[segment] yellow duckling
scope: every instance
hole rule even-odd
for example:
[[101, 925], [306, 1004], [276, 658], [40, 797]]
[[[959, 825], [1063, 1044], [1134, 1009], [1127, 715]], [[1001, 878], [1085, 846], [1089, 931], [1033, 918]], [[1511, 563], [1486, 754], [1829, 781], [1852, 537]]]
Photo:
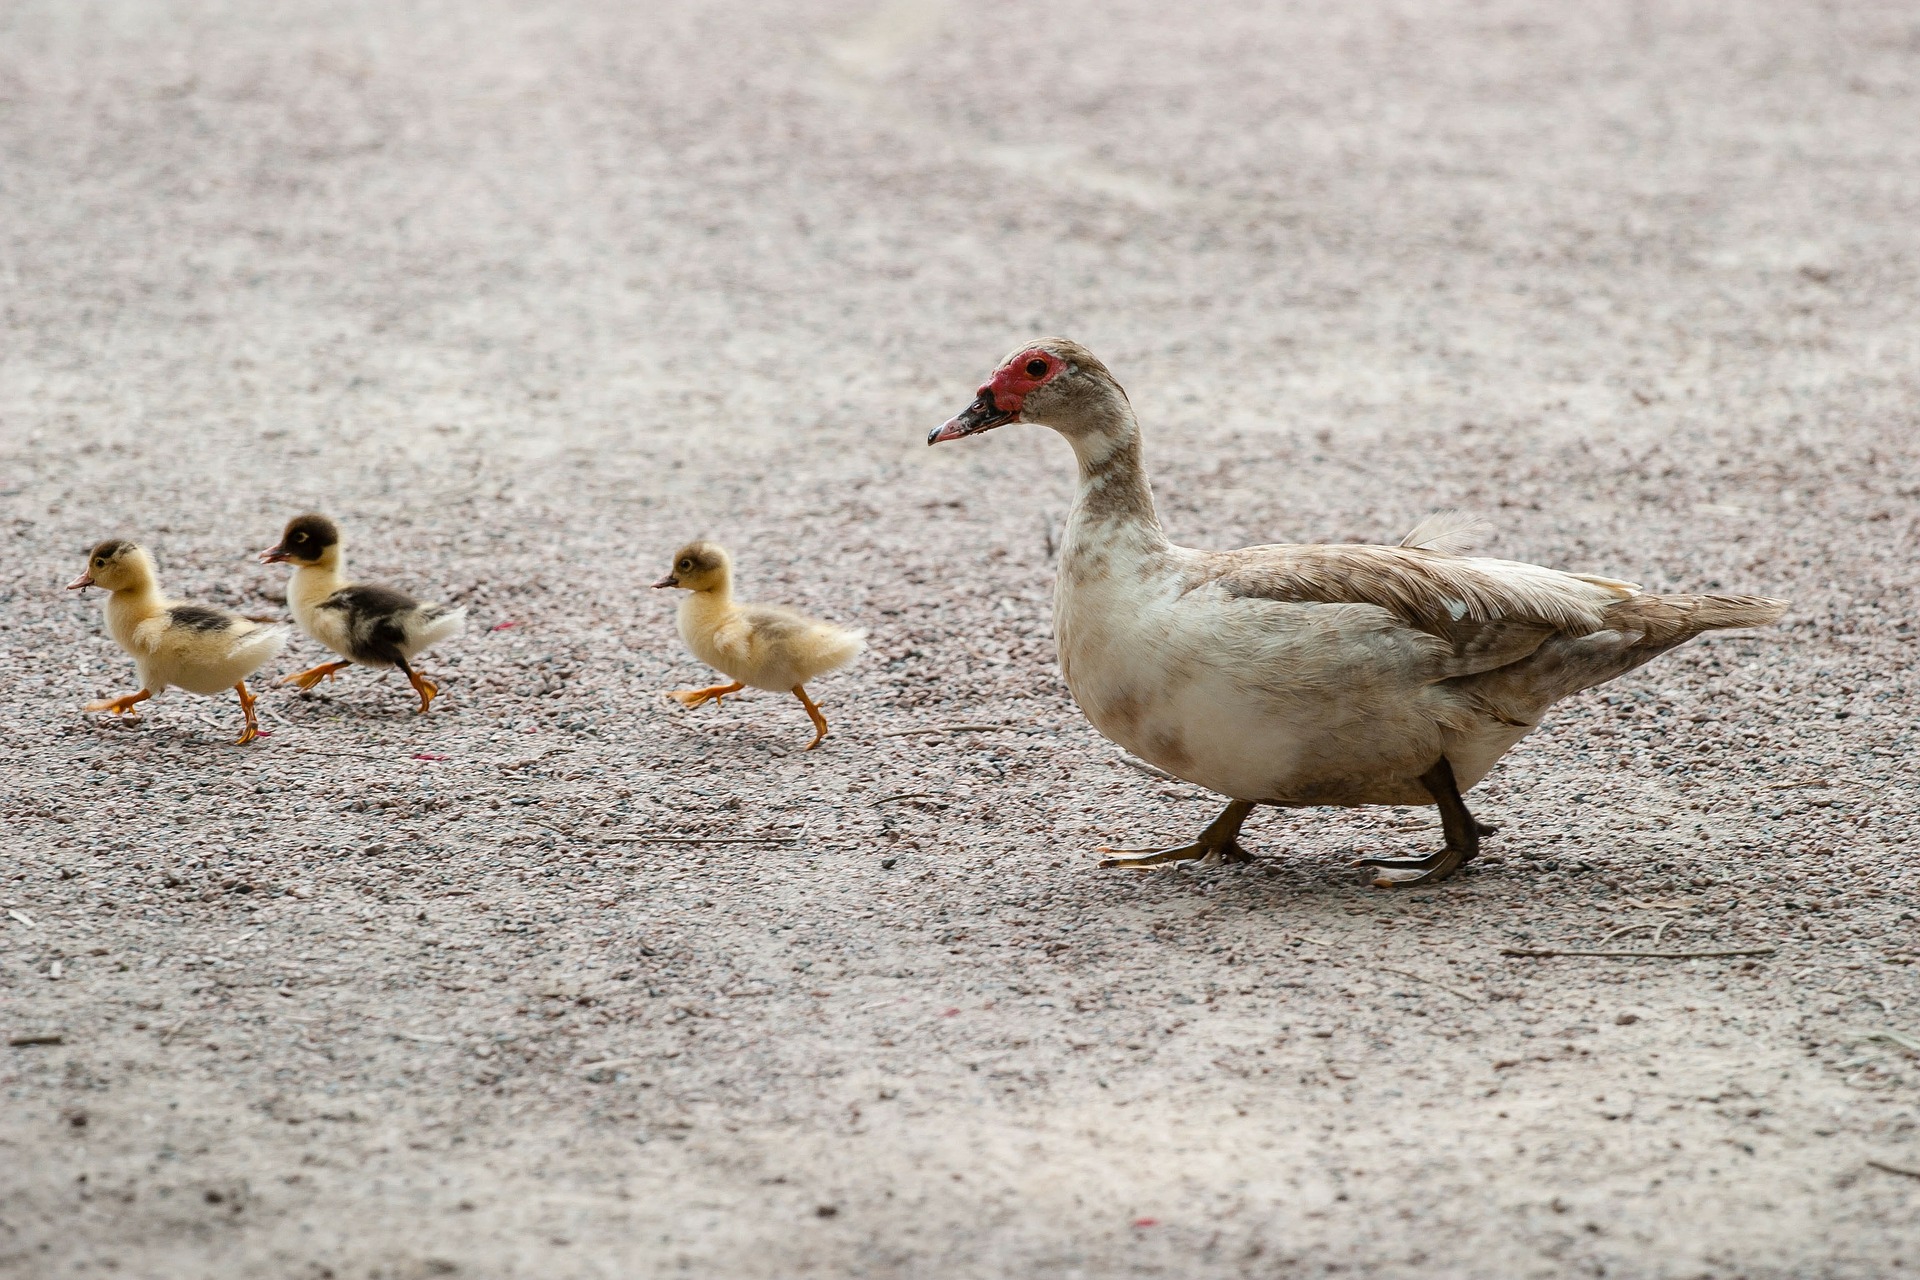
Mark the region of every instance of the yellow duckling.
[[827, 720], [803, 687], [806, 682], [849, 663], [864, 649], [864, 635], [779, 607], [736, 603], [732, 598], [731, 556], [716, 544], [698, 540], [677, 552], [671, 573], [652, 585], [656, 588], [676, 587], [690, 592], [679, 606], [677, 623], [680, 636], [697, 658], [732, 678], [732, 684], [669, 692], [668, 696], [690, 708], [721, 699], [748, 686], [794, 694], [804, 705], [816, 731], [806, 750], [814, 749], [828, 733]]
[[85, 711], [138, 714], [133, 707], [173, 685], [199, 694], [216, 694], [230, 688], [238, 694], [246, 724], [237, 744], [244, 745], [259, 736], [254, 699], [243, 681], [280, 652], [288, 636], [284, 627], [264, 627], [240, 615], [215, 607], [165, 600], [160, 593], [153, 559], [143, 547], [125, 540], [107, 540], [92, 548], [87, 570], [67, 586], [72, 591], [98, 586], [110, 592], [104, 611], [108, 631], [117, 644], [134, 658], [142, 687], [134, 694], [86, 703]]
[[410, 665], [418, 653], [464, 631], [466, 608], [419, 602], [404, 592], [387, 586], [350, 582], [346, 577], [339, 528], [325, 516], [310, 513], [290, 520], [278, 545], [259, 554], [263, 563], [290, 562], [295, 566], [288, 588], [288, 602], [297, 623], [306, 634], [346, 660], [325, 663], [282, 679], [305, 691], [351, 665], [399, 668], [420, 698], [419, 713], [426, 713], [439, 688]]

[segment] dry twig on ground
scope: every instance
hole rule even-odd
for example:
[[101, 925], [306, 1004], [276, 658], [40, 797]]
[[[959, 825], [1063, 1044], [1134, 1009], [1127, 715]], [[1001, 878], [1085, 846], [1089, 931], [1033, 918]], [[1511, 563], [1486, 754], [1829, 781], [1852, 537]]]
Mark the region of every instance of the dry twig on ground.
[[1718, 958], [1765, 956], [1774, 955], [1778, 948], [1769, 947], [1690, 951], [1626, 951], [1502, 948], [1500, 954], [1507, 957], [1536, 958], [1568, 957], [1573, 958], [1652, 958], [1675, 959]]

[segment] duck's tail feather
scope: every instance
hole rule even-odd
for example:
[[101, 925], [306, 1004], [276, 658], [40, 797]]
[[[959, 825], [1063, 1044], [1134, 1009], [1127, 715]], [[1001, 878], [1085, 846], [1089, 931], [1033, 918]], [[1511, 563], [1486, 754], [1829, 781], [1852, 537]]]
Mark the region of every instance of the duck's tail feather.
[[1642, 594], [1614, 603], [1604, 611], [1609, 629], [1639, 633], [1643, 646], [1670, 647], [1709, 630], [1763, 626], [1777, 621], [1787, 611], [1788, 601], [1755, 595], [1658, 595]]
[[1553, 635], [1529, 656], [1511, 664], [1461, 679], [1456, 686], [1479, 702], [1484, 712], [1516, 725], [1536, 723], [1551, 704], [1574, 693], [1611, 681], [1708, 630], [1766, 625], [1779, 619], [1789, 606], [1786, 601], [1755, 595], [1636, 595], [1612, 603], [1604, 609], [1605, 628], [1585, 635]]

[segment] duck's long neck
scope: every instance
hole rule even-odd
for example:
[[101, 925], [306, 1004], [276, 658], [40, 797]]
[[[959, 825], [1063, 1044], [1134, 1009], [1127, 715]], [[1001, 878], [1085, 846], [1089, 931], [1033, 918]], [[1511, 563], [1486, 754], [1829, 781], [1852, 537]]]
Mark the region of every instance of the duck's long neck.
[[1169, 545], [1156, 515], [1151, 487], [1143, 461], [1140, 434], [1130, 407], [1123, 403], [1112, 408], [1102, 429], [1067, 436], [1075, 451], [1079, 473], [1076, 498], [1069, 517], [1066, 539], [1069, 548], [1119, 544], [1144, 552], [1158, 551]]

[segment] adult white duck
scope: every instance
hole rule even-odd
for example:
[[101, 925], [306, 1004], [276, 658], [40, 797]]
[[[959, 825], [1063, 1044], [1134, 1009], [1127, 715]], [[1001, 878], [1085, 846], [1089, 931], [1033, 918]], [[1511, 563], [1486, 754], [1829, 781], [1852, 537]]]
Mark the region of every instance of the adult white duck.
[[1025, 344], [1000, 364], [969, 407], [930, 434], [929, 445], [955, 440], [1016, 421], [1047, 425], [1066, 437], [1078, 460], [1078, 492], [1064, 533], [1055, 598], [1055, 637], [1063, 674], [1075, 700], [1097, 730], [1148, 763], [1230, 799], [1225, 810], [1193, 843], [1100, 864], [1136, 868], [1189, 859], [1249, 861], [1237, 835], [1255, 806], [1437, 805], [1446, 847], [1425, 858], [1365, 858], [1381, 888], [1442, 881], [1475, 856], [1483, 833], [1461, 799], [1562, 698], [1615, 678], [1707, 630], [1771, 624], [1787, 603], [1756, 595], [1655, 595], [1613, 579], [1466, 555], [1470, 522], [1447, 516], [1428, 518], [1400, 546], [1278, 545], [1211, 553], [1170, 544], [1156, 516], [1136, 418], [1124, 391], [1100, 360], [1072, 340], [1047, 337]]

